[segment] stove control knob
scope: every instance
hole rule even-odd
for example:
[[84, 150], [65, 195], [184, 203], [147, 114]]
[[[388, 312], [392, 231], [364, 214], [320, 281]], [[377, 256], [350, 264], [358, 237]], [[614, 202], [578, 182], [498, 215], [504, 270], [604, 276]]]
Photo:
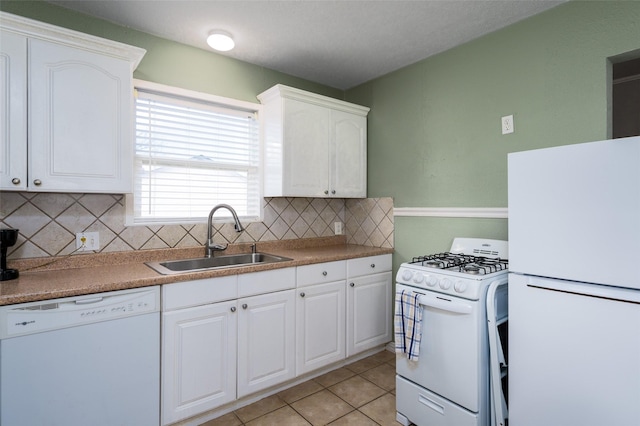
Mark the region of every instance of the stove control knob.
[[417, 284], [418, 284], [422, 283], [424, 279], [424, 275], [421, 273], [416, 273], [413, 279], [413, 282]]
[[403, 281], [408, 281], [412, 278], [412, 274], [413, 275], [411, 270], [403, 270], [401, 276]]
[[435, 276], [431, 276], [429, 275], [427, 276], [426, 277], [426, 283], [429, 287], [433, 287], [438, 284], [438, 280]]
[[460, 280], [459, 282], [458, 280], [454, 286], [455, 291], [459, 293], [463, 293], [467, 288], [467, 284], [464, 281]]
[[440, 288], [444, 290], [448, 290], [451, 286], [452, 283], [450, 279], [446, 278], [444, 278], [439, 284]]

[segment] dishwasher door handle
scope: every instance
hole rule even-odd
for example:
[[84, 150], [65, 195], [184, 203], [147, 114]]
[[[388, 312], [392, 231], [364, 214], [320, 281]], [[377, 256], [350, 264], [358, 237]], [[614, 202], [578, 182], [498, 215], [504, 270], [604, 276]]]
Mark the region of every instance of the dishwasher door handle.
[[77, 305], [84, 305], [98, 303], [103, 301], [105, 299], [102, 297], [94, 297], [96, 298], [84, 299], [80, 300], [76, 300], [75, 303]]

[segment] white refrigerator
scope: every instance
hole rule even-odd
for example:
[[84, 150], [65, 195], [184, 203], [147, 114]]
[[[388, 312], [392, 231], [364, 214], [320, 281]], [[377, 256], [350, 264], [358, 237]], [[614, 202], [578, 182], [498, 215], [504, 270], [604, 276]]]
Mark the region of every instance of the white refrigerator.
[[509, 378], [508, 389], [509, 423], [513, 426], [635, 426], [640, 425], [640, 136], [513, 153], [508, 155], [509, 239]]

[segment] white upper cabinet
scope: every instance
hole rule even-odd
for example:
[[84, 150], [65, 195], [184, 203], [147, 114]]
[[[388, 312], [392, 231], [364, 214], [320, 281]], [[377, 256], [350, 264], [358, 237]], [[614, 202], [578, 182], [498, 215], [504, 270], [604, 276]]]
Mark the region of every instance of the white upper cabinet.
[[366, 136], [367, 118], [342, 111], [332, 111], [332, 133], [330, 141], [330, 152], [334, 153], [330, 157], [329, 188], [332, 196], [344, 198], [366, 198], [367, 162], [367, 143]]
[[13, 188], [24, 190], [26, 186], [27, 152], [27, 40], [24, 36], [0, 30], [0, 153], [0, 189], [9, 189]]
[[10, 121], [9, 131], [2, 134], [0, 141], [1, 156], [0, 189], [46, 192], [87, 192], [124, 193], [132, 191], [133, 149], [133, 98], [132, 73], [146, 51], [141, 49], [3, 13], [0, 16], [2, 44], [0, 48], [3, 68], [2, 79], [6, 89], [1, 92], [2, 122]]
[[264, 195], [270, 197], [284, 196], [309, 197], [366, 198], [367, 122], [368, 108], [282, 85], [277, 85], [257, 96], [263, 105], [265, 148], [265, 178]]
[[133, 161], [132, 140], [131, 75], [127, 61], [41, 40], [29, 40], [29, 168], [28, 172], [30, 189], [41, 191], [61, 190], [78, 192], [131, 191], [131, 173]]
[[[330, 111], [320, 106], [307, 104], [298, 100], [284, 99], [285, 124], [282, 129], [283, 135], [282, 171], [270, 167], [269, 156], [266, 156], [267, 162], [265, 169], [266, 179], [268, 183], [275, 175], [282, 179], [282, 183], [273, 188], [265, 191], [265, 195], [302, 196], [311, 196], [318, 197], [325, 196], [324, 191], [328, 189], [329, 174], [328, 161], [329, 157]], [[267, 139], [266, 151], [270, 153], [273, 148]], [[268, 132], [270, 124], [265, 121], [265, 127]]]

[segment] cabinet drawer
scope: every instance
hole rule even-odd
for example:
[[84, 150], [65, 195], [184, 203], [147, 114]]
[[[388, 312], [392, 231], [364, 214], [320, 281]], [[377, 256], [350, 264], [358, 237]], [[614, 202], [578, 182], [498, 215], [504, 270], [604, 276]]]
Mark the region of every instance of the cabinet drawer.
[[347, 272], [349, 277], [353, 277], [372, 274], [389, 271], [392, 269], [392, 257], [390, 254], [380, 255], [347, 260]]
[[337, 261], [333, 262], [329, 262], [302, 266], [297, 267], [297, 287], [301, 287], [315, 284], [332, 282], [346, 279], [346, 261]]
[[190, 281], [179, 283], [162, 285], [162, 310], [166, 311], [218, 302], [237, 298], [237, 275]]
[[238, 297], [243, 297], [267, 293], [271, 293], [277, 291], [295, 288], [295, 268], [286, 268], [242, 274], [238, 275]]
[[470, 426], [478, 425], [480, 422], [478, 414], [467, 411], [461, 407], [399, 376], [396, 376], [397, 412], [409, 421], [432, 425], [439, 424], [443, 425]]

